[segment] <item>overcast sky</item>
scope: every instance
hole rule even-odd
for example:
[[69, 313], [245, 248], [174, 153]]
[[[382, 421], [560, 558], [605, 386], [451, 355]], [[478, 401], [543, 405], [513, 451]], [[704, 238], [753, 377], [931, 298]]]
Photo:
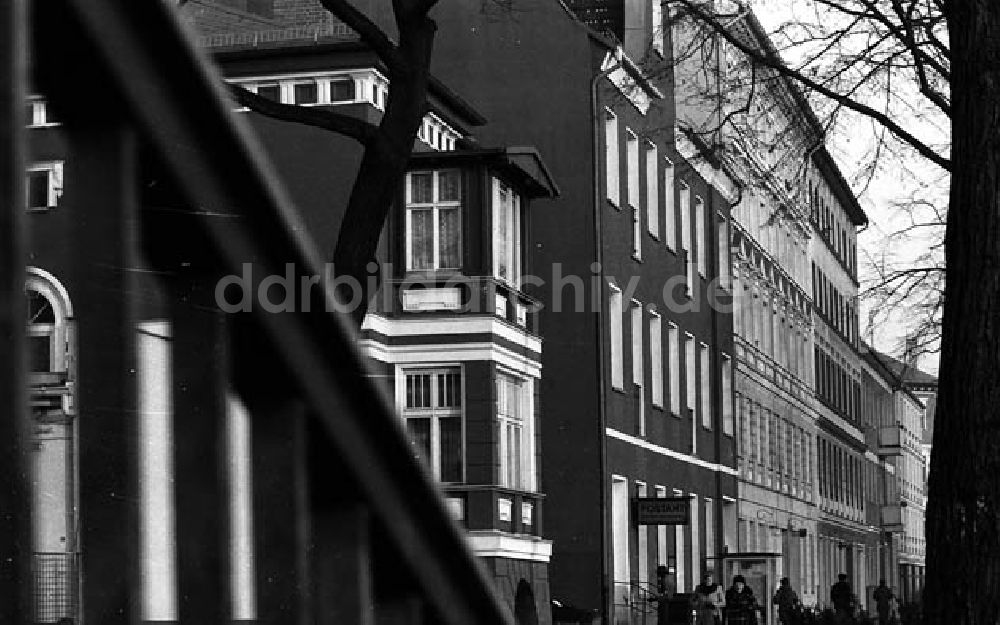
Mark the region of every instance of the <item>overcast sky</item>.
[[[934, 233], [912, 235], [905, 239], [886, 237], [909, 224], [910, 218], [893, 205], [914, 197], [945, 206], [948, 192], [947, 179], [937, 166], [916, 155], [886, 160], [864, 190], [860, 174], [871, 159], [871, 153], [879, 127], [869, 119], [855, 116], [844, 118], [828, 139], [828, 147], [838, 162], [845, 176], [859, 193], [859, 199], [871, 223], [859, 236], [859, 261], [862, 271], [862, 281], [875, 276], [864, 259], [888, 255], [898, 263], [907, 264], [927, 250]], [[772, 31], [791, 17], [807, 19], [811, 16], [809, 0], [751, 0], [750, 4], [767, 30]], [[881, 350], [899, 356], [906, 333], [907, 311], [897, 311], [892, 321], [867, 328], [865, 339]], [[948, 132], [927, 122], [914, 126], [928, 137], [944, 141]], [[919, 361], [920, 368], [936, 375], [938, 368], [938, 354], [926, 354]], [[861, 327], [867, 327], [869, 311], [863, 309]], [[797, 59], [785, 59], [794, 64]]]

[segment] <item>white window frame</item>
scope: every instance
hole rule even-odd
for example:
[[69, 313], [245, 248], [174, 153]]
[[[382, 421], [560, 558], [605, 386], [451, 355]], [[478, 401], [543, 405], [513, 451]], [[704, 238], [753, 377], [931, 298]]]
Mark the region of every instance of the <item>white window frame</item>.
[[692, 334], [685, 332], [685, 351], [684, 360], [686, 401], [685, 405], [694, 417], [697, 404], [697, 383], [696, 379], [698, 370], [696, 359], [696, 342], [695, 338]]
[[700, 404], [701, 422], [702, 426], [707, 429], [712, 429], [711, 390], [711, 358], [709, 346], [702, 341], [699, 345], [699, 358], [700, 386], [699, 384], [701, 399]]
[[708, 248], [706, 234], [706, 226], [705, 203], [702, 197], [696, 195], [694, 199], [695, 215], [695, 223], [697, 254], [697, 266], [698, 272], [704, 279], [708, 274], [707, 268]]
[[732, 368], [732, 359], [727, 353], [721, 353], [722, 361], [722, 385], [723, 429], [724, 434], [730, 436], [734, 436], [735, 427], [734, 418]]
[[[499, 434], [499, 486], [525, 491], [535, 492], [537, 483], [536, 474], [534, 440], [535, 442], [533, 401], [534, 395], [534, 382], [532, 378], [502, 367], [496, 367], [495, 384], [497, 395], [497, 406], [496, 415]], [[508, 455], [508, 438], [505, 434], [505, 426], [509, 423], [500, 412], [500, 383], [502, 378], [516, 381], [519, 386], [519, 409], [521, 413], [520, 424], [510, 421], [511, 425], [521, 425], [520, 461], [520, 475], [512, 479], [507, 461]]]
[[618, 118], [610, 108], [605, 108], [604, 138], [605, 142], [605, 166], [606, 196], [611, 205], [617, 209], [621, 209], [620, 154], [620, 144]]
[[660, 239], [659, 226], [659, 195], [658, 148], [654, 142], [647, 140], [645, 153], [646, 167], [646, 202], [647, 228], [650, 235], [655, 239]]
[[[25, 205], [28, 210], [34, 210], [43, 211], [57, 207], [60, 199], [63, 193], [63, 175], [64, 165], [63, 161], [48, 161], [44, 162], [37, 162], [27, 167], [25, 179]], [[30, 192], [27, 181], [28, 173], [35, 173], [37, 172], [46, 172], [47, 176], [47, 181], [46, 206], [29, 206]]]
[[637, 386], [642, 387], [644, 382], [644, 373], [643, 352], [642, 348], [643, 342], [643, 306], [638, 300], [632, 299], [630, 305], [630, 335], [632, 347], [631, 359], [632, 369], [632, 381]]
[[672, 250], [676, 250], [678, 245], [677, 238], [675, 191], [675, 172], [673, 163], [669, 158], [663, 157], [665, 162], [663, 180], [664, 180], [663, 191], [664, 206], [665, 218], [664, 223], [665, 227], [664, 240], [667, 247]]
[[612, 387], [618, 390], [624, 390], [623, 338], [623, 310], [622, 291], [614, 284], [609, 282], [609, 322], [610, 362]]
[[[715, 526], [715, 518], [714, 499], [706, 497], [703, 498], [704, 508], [705, 532], [704, 542], [706, 558], [714, 558], [716, 550], [714, 524]], [[721, 579], [721, 571], [716, 571], [715, 574], [716, 579]]]
[[[424, 363], [397, 367], [396, 381], [398, 410], [405, 426], [408, 418], [430, 418], [430, 452], [429, 467], [436, 480], [441, 480], [441, 444], [440, 419], [459, 417], [461, 425], [461, 447], [462, 469], [459, 481], [449, 483], [465, 483], [468, 460], [465, 440], [466, 424], [466, 373], [461, 363]], [[450, 408], [441, 408], [434, 406], [437, 389], [436, 378], [432, 378], [430, 386], [431, 398], [431, 408], [407, 408], [406, 387], [407, 376], [413, 374], [422, 374], [441, 375], [455, 372], [459, 374], [460, 386], [460, 405], [457, 410]]]
[[681, 416], [681, 363], [680, 330], [676, 323], [668, 322], [668, 368], [670, 403], [670, 412], [677, 416]]
[[[676, 591], [678, 593], [686, 592], [687, 584], [687, 570], [685, 538], [685, 531], [688, 526], [680, 525], [675, 525], [675, 569]], [[678, 489], [674, 489], [673, 493], [675, 497], [683, 497], [684, 493]]]
[[633, 223], [633, 256], [635, 260], [642, 260], [642, 235], [641, 212], [639, 149], [639, 139], [635, 132], [627, 126], [625, 130], [626, 138], [626, 171], [627, 185], [626, 189], [627, 195], [626, 202], [631, 208]]
[[651, 27], [652, 33], [652, 48], [662, 57], [664, 54], [665, 32], [663, 17], [663, 9], [661, 0], [652, 0], [652, 23]]
[[[426, 271], [457, 270], [462, 268], [464, 239], [463, 234], [463, 209], [464, 187], [461, 170], [447, 169], [420, 170], [407, 172], [405, 183], [405, 238], [406, 270], [411, 271]], [[413, 268], [412, 248], [413, 236], [411, 218], [411, 210], [426, 210], [431, 208], [433, 217], [432, 267], [417, 269]], [[458, 219], [457, 231], [458, 235], [458, 267], [442, 267], [440, 257], [440, 225], [439, 212], [441, 208], [457, 209]], [[432, 200], [428, 203], [415, 203], [411, 201], [412, 191], [412, 175], [432, 173]], [[460, 183], [459, 194], [459, 199], [455, 201], [439, 201], [439, 179], [441, 174], [454, 171], [458, 173]]]
[[619, 475], [612, 475], [611, 495], [612, 571], [613, 582], [630, 583], [629, 554], [629, 494], [627, 478]]
[[[657, 564], [666, 566], [668, 562], [669, 556], [667, 541], [667, 525], [656, 525], [657, 539]], [[655, 494], [656, 498], [667, 498], [666, 487], [659, 485], [655, 485]]]
[[[492, 186], [493, 254], [493, 269], [494, 277], [514, 287], [519, 289], [522, 273], [522, 243], [521, 239], [522, 207], [520, 195], [510, 186], [496, 177], [492, 177]], [[508, 233], [506, 250], [498, 228], [500, 220], [501, 195], [503, 188], [507, 191], [511, 200], [509, 213], [507, 217], [505, 226]], [[509, 275], [505, 277], [500, 275], [500, 265], [501, 253], [509, 257]]]
[[686, 266], [686, 286], [689, 295], [693, 295], [694, 291], [694, 265], [696, 261], [695, 252], [692, 247], [691, 217], [691, 191], [690, 187], [683, 179], [680, 183], [681, 242], [681, 248], [686, 254], [685, 262]]
[[692, 582], [700, 583], [701, 577], [701, 551], [700, 510], [698, 496], [694, 493], [690, 493], [690, 512], [691, 516], [690, 520], [690, 524], [692, 555], [692, 561], [691, 576]]
[[[649, 525], [637, 525], [637, 557], [638, 579], [640, 584], [648, 584], [650, 580], [649, 572], [648, 549]], [[648, 496], [648, 488], [645, 482], [636, 480], [635, 484], [637, 497], [644, 498]]]
[[655, 310], [650, 310], [649, 329], [650, 356], [651, 366], [651, 392], [653, 405], [662, 409], [664, 405], [663, 396], [663, 358], [662, 335], [662, 318]]

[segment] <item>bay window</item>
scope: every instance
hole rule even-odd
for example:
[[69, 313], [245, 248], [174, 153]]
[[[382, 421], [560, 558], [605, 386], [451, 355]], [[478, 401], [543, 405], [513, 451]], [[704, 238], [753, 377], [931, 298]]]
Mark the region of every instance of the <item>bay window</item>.
[[461, 482], [463, 478], [463, 445], [462, 400], [463, 394], [461, 368], [456, 367], [412, 370], [405, 371], [405, 398], [403, 406], [403, 415], [410, 440], [417, 454], [425, 460], [432, 470], [436, 478], [443, 482]]
[[411, 172], [407, 175], [405, 227], [406, 231], [406, 265], [408, 270], [425, 270], [458, 269], [461, 265], [462, 236], [461, 231], [461, 179], [459, 170]]

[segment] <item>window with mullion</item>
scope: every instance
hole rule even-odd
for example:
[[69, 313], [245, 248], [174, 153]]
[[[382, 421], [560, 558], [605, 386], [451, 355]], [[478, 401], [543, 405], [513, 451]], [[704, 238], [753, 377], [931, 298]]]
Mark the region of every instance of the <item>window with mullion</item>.
[[519, 196], [506, 184], [495, 178], [493, 178], [493, 234], [494, 276], [518, 288], [521, 275], [521, 205]]
[[499, 482], [501, 486], [522, 490], [533, 490], [532, 475], [532, 451], [530, 427], [530, 403], [531, 381], [498, 372], [496, 378], [497, 404], [497, 419], [499, 431], [500, 463]]
[[409, 172], [406, 181], [406, 266], [409, 271], [429, 271], [461, 268], [461, 179], [459, 170]]
[[405, 371], [405, 395], [403, 405], [403, 413], [409, 438], [417, 454], [423, 458], [431, 468], [437, 478], [444, 482], [462, 482], [464, 468], [462, 430], [462, 377], [460, 368], [427, 369]]

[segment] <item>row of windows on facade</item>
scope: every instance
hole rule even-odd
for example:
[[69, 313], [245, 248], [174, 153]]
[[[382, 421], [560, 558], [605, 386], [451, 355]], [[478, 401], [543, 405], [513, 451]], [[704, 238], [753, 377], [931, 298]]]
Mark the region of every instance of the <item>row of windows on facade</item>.
[[[623, 159], [620, 129], [617, 116], [609, 109], [605, 109], [604, 139], [605, 145], [605, 182], [607, 199], [614, 208], [619, 209], [628, 206], [632, 214], [633, 228], [633, 258], [643, 260], [643, 214], [647, 232], [656, 241], [662, 240], [668, 249], [687, 253], [687, 285], [693, 285], [695, 272], [704, 278], [709, 277], [708, 219], [704, 198], [692, 195], [689, 184], [683, 180], [676, 180], [674, 164], [665, 155], [661, 160], [656, 143], [649, 139], [644, 140], [644, 147], [640, 150], [640, 140], [634, 131], [626, 126]], [[719, 272], [724, 282], [729, 274], [728, 220], [720, 213], [717, 224], [719, 247]], [[663, 215], [663, 228], [659, 225]], [[641, 183], [644, 176], [645, 188]]]
[[848, 371], [844, 363], [830, 356], [824, 348], [817, 343], [814, 347], [814, 361], [817, 397], [827, 406], [849, 421], [858, 423], [862, 393], [861, 384], [852, 372]]
[[810, 180], [809, 187], [811, 214], [813, 222], [821, 236], [834, 251], [839, 260], [845, 267], [849, 274], [856, 277], [857, 268], [856, 259], [856, 246], [853, 229], [848, 229], [842, 222], [821, 192]]
[[[439, 480], [446, 483], [460, 483], [465, 481], [465, 392], [462, 366], [406, 368], [402, 373], [403, 391], [402, 412], [408, 434], [417, 454], [422, 457]], [[494, 378], [496, 431], [499, 456], [498, 485], [509, 488], [530, 491], [536, 488], [534, 466], [533, 381], [498, 370]]]
[[[387, 102], [389, 85], [388, 80], [373, 68], [351, 72], [340, 72], [313, 76], [275, 77], [264, 79], [242, 79], [236, 82], [250, 91], [277, 102], [306, 106], [316, 106], [358, 103], [367, 103], [379, 110], [384, 110]], [[460, 133], [434, 114], [428, 113], [418, 131], [418, 139], [434, 149], [445, 151], [454, 150], [457, 140], [461, 138]]]
[[[652, 406], [662, 409], [669, 407], [670, 414], [683, 416], [681, 389], [683, 377], [685, 406], [694, 420], [706, 428], [712, 429], [711, 389], [712, 371], [710, 348], [706, 343], [697, 341], [692, 334], [685, 332], [683, 358], [681, 352], [681, 330], [673, 321], [667, 321], [665, 360], [662, 316], [654, 310], [646, 310], [639, 301], [632, 300], [628, 311], [631, 348], [631, 380], [641, 399], [640, 404], [639, 435], [645, 435], [645, 397], [646, 363], [649, 363], [649, 386]], [[625, 391], [624, 342], [624, 310], [621, 290], [615, 284], [609, 284], [610, 296], [609, 307], [611, 384], [614, 389]], [[721, 357], [722, 424], [725, 435], [733, 435], [732, 376], [732, 364], [730, 356], [723, 353]], [[648, 360], [644, 358], [644, 328], [648, 324]]]
[[[615, 604], [619, 603], [628, 595], [629, 587], [636, 581], [643, 585], [655, 583], [655, 570], [657, 565], [674, 566], [677, 592], [692, 591], [700, 582], [702, 568], [709, 558], [716, 558], [716, 502], [711, 497], [700, 497], [694, 493], [686, 494], [681, 490], [655, 484], [651, 490], [645, 481], [633, 480], [631, 494], [635, 497], [679, 497], [691, 497], [689, 525], [659, 526], [638, 525], [634, 544], [630, 538], [632, 526], [629, 520], [630, 497], [629, 478], [615, 475], [612, 479], [612, 550]], [[731, 515], [735, 520], [735, 502], [723, 501], [723, 524], [727, 516], [726, 510], [733, 510]], [[634, 557], [636, 561], [634, 580], [631, 562]]]
[[[743, 211], [734, 218], [734, 229], [733, 246], [747, 274], [748, 281], [754, 274], [758, 279], [757, 289], [773, 291], [790, 306], [806, 315], [810, 314], [811, 309], [807, 295], [799, 285], [804, 282], [801, 272], [796, 270], [797, 265], [806, 266], [806, 249], [796, 245], [796, 253], [789, 255], [783, 251], [784, 246], [776, 244], [777, 250], [765, 251], [759, 241], [750, 235], [740, 220], [745, 216], [755, 214], [751, 211]], [[756, 236], [768, 233], [777, 231], [778, 225], [771, 227], [759, 226]], [[778, 240], [794, 238], [790, 231], [785, 228], [785, 235], [776, 237]]]
[[[846, 506], [858, 513], [863, 512], [868, 501], [878, 501], [878, 497], [886, 493], [890, 481], [878, 466], [862, 456], [850, 451], [843, 445], [819, 436], [818, 455], [820, 475], [819, 486], [820, 496], [828, 501]], [[879, 484], [880, 480], [885, 480], [885, 484]]]
[[[465, 207], [461, 170], [450, 169], [411, 172], [406, 175], [405, 209], [405, 243], [406, 269], [412, 271], [461, 270], [463, 265], [463, 214]], [[522, 231], [523, 223], [523, 210], [520, 196], [499, 179], [493, 178], [491, 200], [493, 275], [498, 279], [516, 285], [522, 277], [523, 261]]]
[[825, 273], [814, 262], [812, 267], [813, 281], [813, 298], [816, 308], [832, 327], [845, 336], [850, 344], [856, 346], [859, 339], [859, 324], [857, 307], [852, 296], [842, 294], [827, 277]]
[[748, 344], [754, 347], [805, 384], [809, 383], [809, 363], [807, 357], [810, 340], [811, 328], [793, 312], [778, 305], [773, 295], [770, 300], [758, 294], [756, 289], [751, 290], [748, 285], [737, 282], [734, 286], [734, 292], [738, 295], [734, 300], [734, 332]]
[[741, 475], [744, 479], [771, 489], [808, 500], [812, 498], [812, 462], [815, 457], [814, 440], [812, 436], [786, 416], [766, 408], [749, 398], [736, 393], [736, 401], [739, 432], [737, 453]]

